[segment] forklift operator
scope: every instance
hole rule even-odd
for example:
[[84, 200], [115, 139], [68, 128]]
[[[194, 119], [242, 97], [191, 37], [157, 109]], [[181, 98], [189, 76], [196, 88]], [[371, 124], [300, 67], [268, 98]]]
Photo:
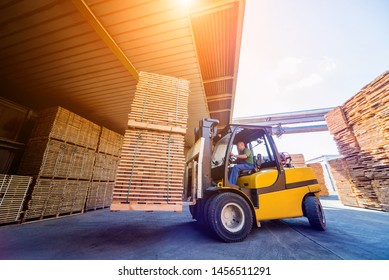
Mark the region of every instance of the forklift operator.
[[254, 164], [253, 157], [251, 150], [245, 147], [245, 143], [243, 141], [239, 141], [237, 144], [238, 153], [240, 154], [236, 155], [231, 152], [230, 155], [232, 157], [236, 157], [237, 159], [237, 164], [231, 168], [230, 167], [229, 174], [229, 183], [232, 184], [236, 185], [236, 184], [239, 174], [240, 171], [248, 170], [252, 170], [254, 168]]

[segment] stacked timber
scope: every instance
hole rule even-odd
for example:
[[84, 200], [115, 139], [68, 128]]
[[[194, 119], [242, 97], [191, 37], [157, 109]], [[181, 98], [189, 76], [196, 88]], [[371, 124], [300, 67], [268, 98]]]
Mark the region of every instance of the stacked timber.
[[111, 206], [113, 188], [120, 157], [121, 149], [123, 141], [123, 136], [107, 129], [103, 127], [96, 155], [95, 164], [93, 170], [92, 180], [90, 185], [85, 208], [88, 210], [96, 210]]
[[335, 186], [340, 200], [341, 200], [342, 204], [348, 206], [359, 207], [358, 201], [356, 197], [356, 191], [357, 193], [356, 187], [351, 180], [348, 168], [347, 163], [344, 158], [339, 158], [337, 159], [329, 160], [328, 163], [332, 177], [333, 177]]
[[97, 150], [98, 153], [110, 155], [117, 157], [119, 157], [120, 156], [121, 148], [123, 140], [123, 135], [119, 134], [104, 127], [102, 127], [101, 132], [99, 143]]
[[326, 119], [330, 131], [333, 135], [338, 147], [339, 152], [344, 156], [350, 176], [355, 187], [355, 195], [360, 207], [384, 210], [389, 211], [389, 96], [389, 72], [386, 72], [367, 85], [358, 93], [341, 106], [328, 113]]
[[23, 220], [40, 219], [50, 217], [83, 212], [94, 165], [101, 127], [61, 107], [54, 107], [40, 111], [30, 139], [28, 143], [19, 168], [19, 174], [33, 176], [35, 180], [27, 210]]
[[0, 174], [0, 224], [4, 224], [9, 223], [16, 222], [20, 221], [21, 216], [28, 189], [31, 183], [33, 178], [28, 176], [8, 175]]
[[292, 154], [290, 155], [291, 157], [291, 163], [293, 167], [306, 167], [305, 159], [303, 154]]
[[185, 164], [184, 151], [184, 137], [187, 128], [189, 85], [189, 81], [166, 76], [142, 72], [132, 101], [128, 124], [128, 128], [125, 132], [121, 157], [117, 173], [114, 189], [111, 210], [141, 210], [150, 211], [154, 210], [181, 211], [182, 206], [183, 181]]
[[323, 169], [321, 163], [311, 163], [313, 164], [308, 164], [308, 167], [311, 167], [313, 170], [317, 179], [319, 186], [320, 184], [321, 190], [319, 194], [321, 196], [328, 196], [329, 194], [329, 192], [326, 184], [325, 181]]

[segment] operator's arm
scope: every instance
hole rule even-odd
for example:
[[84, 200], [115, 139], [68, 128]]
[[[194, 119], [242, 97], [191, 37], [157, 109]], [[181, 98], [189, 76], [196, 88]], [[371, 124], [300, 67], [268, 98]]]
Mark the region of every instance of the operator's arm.
[[240, 155], [238, 154], [233, 154], [231, 151], [230, 156], [236, 157], [237, 159], [241, 159], [245, 160], [249, 157], [245, 154]]

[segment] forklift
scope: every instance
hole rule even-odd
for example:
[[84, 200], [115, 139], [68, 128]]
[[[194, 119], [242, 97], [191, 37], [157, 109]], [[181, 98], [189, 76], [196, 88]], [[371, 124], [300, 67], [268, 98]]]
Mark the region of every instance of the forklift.
[[[323, 209], [319, 199], [320, 187], [312, 169], [308, 167], [294, 168], [290, 162], [290, 158], [278, 152], [272, 136], [272, 128], [264, 126], [231, 124], [226, 126], [219, 134], [217, 130], [218, 120], [214, 119], [202, 119], [195, 133], [195, 145], [187, 152], [186, 161], [184, 193], [184, 201], [188, 204], [192, 216], [205, 231], [225, 242], [240, 242], [246, 238], [254, 226], [260, 227], [262, 221], [306, 216], [312, 228], [323, 231], [326, 229], [326, 221]], [[254, 159], [254, 168], [250, 170], [241, 171], [235, 185], [229, 182], [229, 170], [237, 162], [229, 155], [236, 154], [236, 146], [238, 142], [244, 142], [246, 148], [250, 149]]]

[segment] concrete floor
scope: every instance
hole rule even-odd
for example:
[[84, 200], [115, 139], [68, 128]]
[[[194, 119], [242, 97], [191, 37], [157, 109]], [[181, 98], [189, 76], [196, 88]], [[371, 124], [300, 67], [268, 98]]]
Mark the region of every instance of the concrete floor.
[[301, 218], [262, 222], [262, 228], [253, 230], [247, 239], [240, 243], [226, 244], [213, 239], [202, 232], [193, 221], [187, 208], [181, 213], [153, 212], [111, 212], [107, 209], [89, 212], [79, 215], [19, 225], [0, 226], [0, 259], [54, 259], [58, 260], [69, 259], [216, 259], [302, 259], [306, 260], [313, 259], [389, 259], [389, 213], [361, 209], [342, 206], [336, 197], [321, 198], [327, 219], [327, 231], [321, 232], [311, 229], [306, 218]]

